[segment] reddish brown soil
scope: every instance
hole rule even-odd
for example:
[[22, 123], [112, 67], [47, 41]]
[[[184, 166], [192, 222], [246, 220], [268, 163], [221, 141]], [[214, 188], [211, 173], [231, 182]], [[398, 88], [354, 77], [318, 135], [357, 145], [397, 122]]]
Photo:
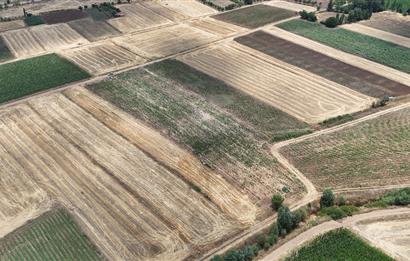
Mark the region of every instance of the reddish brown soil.
[[47, 24], [50, 24], [63, 23], [87, 17], [88, 15], [87, 13], [80, 10], [72, 9], [68, 9], [66, 10], [62, 10], [52, 11], [44, 13], [41, 14], [41, 16]]
[[410, 93], [410, 88], [407, 86], [343, 62], [320, 53], [261, 31], [256, 32], [242, 37], [237, 38], [236, 41], [242, 44], [255, 49], [276, 58], [284, 61], [290, 64], [294, 65], [355, 90], [364, 94], [375, 97], [383, 97], [384, 95], [395, 96], [404, 95]]

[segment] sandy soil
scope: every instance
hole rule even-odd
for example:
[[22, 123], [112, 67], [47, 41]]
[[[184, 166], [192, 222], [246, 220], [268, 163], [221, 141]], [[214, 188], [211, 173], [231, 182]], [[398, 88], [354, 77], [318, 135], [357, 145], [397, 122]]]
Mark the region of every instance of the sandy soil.
[[231, 43], [217, 46], [184, 55], [178, 59], [192, 66], [226, 82], [234, 87], [282, 110], [297, 118], [309, 123], [316, 123], [335, 116], [362, 110], [370, 106], [374, 99], [298, 68], [282, 62], [272, 57], [236, 43]]
[[409, 38], [384, 31], [370, 27], [358, 23], [354, 23], [352, 24], [346, 24], [342, 26], [342, 28], [367, 35], [384, 40], [385, 41], [391, 42], [405, 47], [410, 48], [410, 38]]
[[119, 70], [127, 67], [144, 63], [146, 60], [139, 56], [127, 50], [108, 41], [104, 42], [100, 42], [94, 45], [89, 45], [82, 47], [67, 50], [60, 53], [64, 57], [72, 61], [90, 73], [94, 75], [98, 75], [113, 71]]
[[189, 17], [198, 17], [213, 14], [218, 13], [216, 10], [206, 5], [202, 4], [198, 1], [194, 0], [177, 0], [179, 1], [171, 0], [159, 0], [159, 3], [168, 8]]
[[25, 27], [25, 25], [24, 21], [20, 20], [14, 20], [16, 21], [4, 22], [0, 22], [0, 32], [4, 32], [5, 31], [19, 29]]
[[351, 54], [346, 53], [341, 51], [325, 45], [283, 30], [274, 26], [273, 26], [268, 29], [264, 30], [276, 36], [303, 46], [326, 55], [344, 62], [371, 72], [401, 83], [405, 85], [410, 86], [410, 75], [406, 73], [397, 70], [371, 61]]
[[189, 25], [210, 33], [218, 35], [222, 37], [227, 37], [244, 31], [244, 28], [235, 25], [211, 18], [199, 18], [201, 19], [194, 20], [189, 22]]
[[286, 1], [274, 0], [273, 1], [269, 1], [263, 2], [263, 4], [285, 9], [291, 10], [297, 12], [301, 12], [299, 11], [305, 10], [309, 12], [314, 12], [316, 11], [316, 7], [309, 6], [291, 2]]
[[52, 52], [88, 43], [88, 41], [66, 24], [57, 24], [55, 25], [43, 25], [11, 31], [3, 33], [3, 37], [11, 52], [18, 58], [22, 58], [30, 56], [37, 55], [48, 52]]
[[217, 36], [195, 28], [182, 24], [180, 24], [155, 30], [132, 35], [129, 35], [113, 39], [118, 45], [123, 46], [144, 57], [153, 58], [157, 58], [166, 56], [194, 48], [218, 39]]
[[367, 20], [359, 22], [361, 24], [381, 30], [400, 35], [404, 37], [410, 38], [410, 16], [404, 16], [398, 13], [389, 11], [385, 11], [373, 14], [370, 20]]
[[178, 21], [188, 19], [189, 17], [185, 15], [174, 10], [168, 8], [157, 1], [146, 1], [139, 3], [143, 6], [160, 15], [170, 20], [175, 22]]

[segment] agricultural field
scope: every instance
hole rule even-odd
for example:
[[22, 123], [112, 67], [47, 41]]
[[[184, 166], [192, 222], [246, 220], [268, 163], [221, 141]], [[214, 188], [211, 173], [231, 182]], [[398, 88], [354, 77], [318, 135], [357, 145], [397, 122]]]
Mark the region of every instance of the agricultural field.
[[9, 60], [13, 58], [13, 56], [9, 49], [2, 38], [0, 38], [0, 62], [5, 62], [3, 61]]
[[410, 164], [409, 160], [410, 154], [410, 130], [409, 126], [410, 108], [405, 108], [361, 123], [351, 127], [347, 127], [339, 131], [323, 135], [290, 145], [281, 149], [281, 153], [312, 181], [318, 189], [332, 188], [337, 189], [406, 184], [410, 183]]
[[24, 260], [73, 260], [77, 259], [86, 260], [104, 260], [97, 251], [87, 237], [82, 234], [81, 230], [66, 210], [60, 209], [56, 209], [42, 215], [28, 224], [0, 239], [0, 259], [5, 261]]
[[305, 10], [308, 12], [315, 12], [317, 7], [305, 5], [292, 2], [288, 1], [277, 0], [273, 0], [271, 1], [267, 1], [263, 3], [266, 5], [268, 5], [273, 6], [279, 8], [291, 10], [295, 12], [299, 12]]
[[186, 0], [182, 1], [168, 0], [160, 0], [160, 3], [164, 6], [174, 11], [184, 15], [188, 17], [199, 17], [207, 15], [209, 15], [217, 13], [218, 12], [214, 9], [210, 7], [203, 4], [196, 0]]
[[65, 23], [70, 21], [84, 18], [88, 16], [86, 12], [81, 10], [75, 9], [64, 9], [66, 10], [61, 10], [51, 11], [43, 13], [41, 13], [41, 18], [46, 22], [44, 23], [50, 24]]
[[405, 37], [410, 38], [410, 16], [404, 16], [400, 14], [393, 12], [381, 12], [379, 13], [374, 13], [370, 20], [361, 21], [360, 24], [374, 28], [392, 33]]
[[303, 247], [291, 256], [285, 259], [287, 261], [322, 261], [345, 260], [349, 260], [372, 261], [376, 260], [381, 261], [392, 261], [395, 260], [385, 254], [381, 251], [369, 245], [364, 241], [348, 230], [346, 229], [340, 229], [332, 231], [320, 236], [308, 245]]
[[139, 30], [144, 29], [155, 27], [171, 23], [171, 21], [166, 18], [143, 6], [142, 4], [137, 3], [133, 4], [121, 6], [121, 10], [125, 15], [124, 17], [114, 18], [106, 21], [119, 31], [126, 33]]
[[[204, 74], [198, 72], [179, 62], [173, 61], [166, 61], [116, 75], [115, 79], [104, 81], [88, 87], [95, 93], [158, 130], [172, 140], [190, 151], [199, 158], [203, 165], [207, 166], [226, 179], [259, 206], [265, 206], [269, 204], [269, 199], [273, 193], [281, 193], [285, 186], [291, 191], [285, 196], [290, 202], [304, 193], [304, 187], [295, 177], [284, 169], [270, 154], [266, 146], [271, 139], [284, 136], [290, 132], [306, 133], [310, 129], [307, 125], [248, 96], [242, 95], [219, 81]], [[262, 119], [254, 119], [257, 112], [263, 115], [274, 117], [270, 122], [276, 122], [273, 126]], [[268, 206], [260, 209], [260, 216], [269, 212]], [[214, 85], [214, 89], [204, 89]]]
[[21, 29], [13, 31], [9, 31], [2, 34], [3, 38], [8, 47], [15, 57], [19, 58], [24, 57], [42, 54], [43, 53], [73, 47], [87, 43], [89, 42], [66, 24], [58, 24], [56, 25], [44, 25], [28, 28], [30, 29]]
[[237, 26], [227, 23], [211, 18], [207, 17], [208, 18], [194, 20], [189, 22], [189, 25], [204, 31], [224, 37], [230, 36], [243, 31], [245, 30], [241, 27]]
[[98, 43], [93, 45], [89, 45], [73, 49], [68, 50], [61, 52], [61, 55], [79, 66], [88, 72], [93, 75], [99, 75], [105, 73], [122, 69], [130, 66], [144, 63], [146, 60], [139, 56], [125, 49], [110, 42], [104, 43]]
[[[200, 191], [181, 178], [179, 174], [159, 163], [123, 136], [116, 133], [117, 125], [105, 125], [74, 102], [78, 94], [71, 89], [64, 95], [60, 93], [43, 96], [3, 110], [0, 125], [0, 145], [6, 148], [11, 159], [8, 165], [1, 171], [9, 173], [17, 166], [21, 166], [45, 191], [66, 208], [71, 210], [75, 219], [84, 232], [108, 259], [141, 260], [164, 260], [180, 260], [191, 255], [197, 255], [237, 232], [245, 225], [253, 222], [255, 215], [254, 207], [230, 185], [226, 182], [218, 183], [218, 177], [211, 179], [216, 185], [209, 193], [209, 200], [203, 195], [208, 195], [208, 190]], [[109, 107], [102, 106], [97, 110], [108, 121], [121, 122], [116, 111], [109, 112]], [[83, 99], [82, 105], [94, 108], [105, 101], [95, 98], [89, 103]], [[179, 167], [190, 173], [190, 162], [179, 161]], [[213, 199], [218, 193], [227, 197], [221, 197], [214, 203]], [[235, 212], [230, 212], [233, 207], [225, 206], [229, 203], [234, 203]], [[242, 220], [233, 218], [235, 213], [240, 213]], [[157, 149], [168, 144], [159, 144]]]
[[25, 25], [24, 21], [20, 20], [14, 20], [16, 21], [0, 22], [0, 32], [2, 32], [6, 31], [19, 29], [25, 27]]
[[225, 82], [243, 92], [254, 97], [299, 119], [308, 123], [318, 123], [335, 116], [363, 110], [371, 106], [374, 99], [306, 71], [285, 63], [270, 56], [236, 43], [228, 43], [189, 53], [177, 58], [193, 67]]
[[239, 43], [247, 46], [267, 54], [271, 56], [315, 74], [369, 96], [381, 98], [386, 95], [391, 96], [398, 96], [410, 93], [410, 85], [405, 85], [343, 62], [337, 59], [332, 58], [316, 51], [286, 40], [263, 31], [259, 31], [234, 39]]
[[360, 223], [355, 226], [355, 228], [361, 236], [365, 238], [374, 244], [378, 246], [386, 252], [395, 257], [399, 260], [406, 260], [410, 259], [410, 251], [409, 247], [410, 237], [410, 221], [409, 217], [404, 216], [404, 217], [393, 218], [390, 220], [376, 220], [365, 222]]
[[120, 34], [120, 32], [109, 24], [104, 21], [96, 21], [90, 18], [86, 18], [78, 20], [69, 22], [69, 26], [89, 41], [92, 42], [96, 41], [115, 36]]
[[174, 22], [175, 22], [183, 20], [190, 18], [188, 16], [168, 8], [165, 6], [160, 4], [160, 2], [152, 1], [146, 1], [139, 3], [143, 6], [158, 14], [159, 15], [164, 17]]
[[293, 20], [277, 25], [280, 28], [305, 37], [343, 51], [357, 55], [362, 57], [407, 73], [410, 73], [410, 49], [372, 37], [347, 30], [341, 28], [331, 29], [321, 25], [318, 23], [313, 23], [302, 20]]
[[20, 98], [24, 96], [72, 82], [81, 80], [89, 77], [89, 74], [70, 62], [54, 54], [51, 54], [0, 65], [0, 82], [2, 82], [0, 89], [0, 103]]
[[231, 9], [236, 6], [236, 3], [232, 1], [228, 0], [207, 0], [207, 4], [211, 6], [215, 7], [219, 10], [226, 10], [226, 8], [230, 8]]
[[141, 33], [119, 37], [112, 39], [115, 43], [128, 49], [144, 57], [151, 58], [153, 59], [167, 56], [191, 49], [218, 39], [218, 36], [184, 24], [180, 24]]
[[248, 28], [255, 28], [271, 23], [295, 16], [295, 12], [286, 9], [278, 8], [273, 6], [260, 4], [227, 12], [213, 16], [213, 18], [223, 21], [231, 23]]

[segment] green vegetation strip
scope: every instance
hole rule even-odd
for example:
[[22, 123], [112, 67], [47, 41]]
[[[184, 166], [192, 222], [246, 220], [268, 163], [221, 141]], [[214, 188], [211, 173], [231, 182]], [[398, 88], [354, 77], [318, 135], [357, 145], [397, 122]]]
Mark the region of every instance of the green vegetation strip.
[[271, 6], [265, 5], [255, 5], [253, 6], [239, 9], [229, 12], [221, 14], [214, 16], [214, 18], [241, 26], [249, 28], [255, 28], [271, 23], [275, 22], [295, 16], [295, 12], [288, 10]]
[[319, 24], [302, 20], [294, 20], [276, 25], [280, 28], [305, 37], [332, 47], [376, 62], [402, 71], [410, 74], [410, 49], [372, 37], [365, 35], [340, 28], [331, 29]]
[[30, 223], [6, 236], [0, 240], [0, 260], [4, 261], [31, 260], [82, 260], [86, 261], [91, 260], [98, 260], [102, 259], [95, 248], [81, 231], [69, 214], [64, 209], [57, 209], [49, 212], [41, 216]]
[[72, 82], [88, 78], [90, 75], [72, 63], [54, 54], [51, 54], [33, 58], [0, 65], [0, 103], [23, 97], [24, 96]]
[[291, 256], [286, 259], [286, 261], [342, 261], [349, 260], [372, 261], [376, 260], [381, 261], [392, 261], [394, 260], [379, 250], [370, 246], [361, 239], [348, 230], [346, 229], [340, 229], [331, 231], [317, 238], [310, 244], [302, 248]]

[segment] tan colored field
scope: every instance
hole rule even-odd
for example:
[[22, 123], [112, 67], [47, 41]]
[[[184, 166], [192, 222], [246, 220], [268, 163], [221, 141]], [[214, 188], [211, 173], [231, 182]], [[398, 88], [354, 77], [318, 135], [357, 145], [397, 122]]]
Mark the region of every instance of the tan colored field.
[[217, 36], [192, 27], [182, 24], [176, 25], [146, 32], [115, 38], [114, 40], [118, 45], [123, 46], [144, 57], [155, 58], [163, 57], [194, 48], [218, 39]]
[[297, 12], [301, 12], [299, 11], [305, 10], [309, 12], [313, 12], [317, 11], [315, 7], [301, 4], [299, 4], [287, 1], [275, 0], [271, 0], [273, 1], [265, 1], [263, 4], [272, 6], [285, 9], [291, 10]]
[[108, 24], [109, 23], [118, 30], [125, 33], [140, 30], [154, 27], [171, 23], [171, 20], [166, 18], [143, 6], [142, 4], [137, 3], [135, 4], [129, 4], [121, 6], [121, 10], [126, 16], [108, 20]]
[[189, 25], [210, 33], [218, 35], [225, 37], [233, 35], [237, 33], [245, 31], [244, 30], [244, 28], [232, 24], [226, 23], [222, 21], [207, 17], [208, 18], [202, 18], [189, 22]]
[[410, 218], [409, 216], [400, 218], [395, 219], [394, 217], [389, 220], [382, 220], [368, 221], [360, 223], [355, 226], [355, 230], [358, 230], [359, 234], [387, 253], [388, 253], [392, 256], [397, 260], [402, 260], [402, 261], [410, 259]]
[[97, 75], [105, 73], [122, 69], [130, 66], [144, 63], [146, 60], [131, 52], [125, 49], [110, 42], [106, 42], [93, 45], [89, 45], [82, 47], [65, 51], [61, 53], [64, 57], [72, 61], [84, 69], [92, 74]]
[[308, 72], [280, 61], [272, 57], [236, 43], [230, 43], [223, 45], [215, 46], [182, 56], [178, 59], [196, 68], [229, 84], [238, 89], [290, 114], [295, 117], [309, 123], [317, 123], [329, 118], [362, 110], [370, 107], [374, 99]]
[[5, 31], [19, 29], [25, 27], [25, 24], [23, 20], [14, 20], [16, 21], [2, 22], [0, 24], [0, 32], [4, 32]]
[[[73, 213], [85, 232], [99, 247], [108, 258], [115, 260], [180, 260], [190, 255], [195, 255], [236, 232], [241, 226], [223, 213], [221, 209], [229, 213], [233, 204], [244, 213], [252, 213], [253, 208], [238, 194], [238, 199], [229, 185], [215, 177], [211, 183], [218, 184], [216, 188], [203, 180], [204, 192], [210, 190], [211, 199], [221, 196], [218, 203], [221, 208], [194, 190], [175, 173], [153, 159], [122, 136], [113, 131], [61, 94], [55, 94], [37, 98], [27, 103], [4, 109], [2, 113], [0, 143], [8, 151], [3, 154], [9, 158], [9, 162], [1, 170], [6, 173], [13, 173], [19, 168], [18, 174], [30, 173], [32, 178], [46, 191]], [[104, 117], [111, 114], [111, 118], [103, 118], [106, 122], [115, 119], [115, 113], [107, 111], [97, 102], [90, 100], [91, 106], [97, 106], [99, 114]], [[178, 162], [179, 168], [191, 174], [189, 162]], [[136, 138], [137, 132], [127, 122], [123, 127]], [[88, 106], [87, 96], [81, 98], [82, 106]], [[247, 222], [255, 216], [245, 216]], [[75, 98], [77, 93], [71, 93], [70, 97]], [[221, 187], [227, 191], [218, 192]], [[160, 142], [155, 146], [164, 146]], [[227, 208], [222, 208], [225, 203]]]
[[370, 20], [364, 20], [358, 23], [395, 34], [400, 35], [404, 37], [410, 38], [410, 16], [404, 16], [400, 13], [389, 11], [384, 11], [382, 12], [374, 13]]
[[140, 3], [141, 5], [166, 18], [172, 21], [178, 21], [187, 19], [189, 17], [181, 13], [179, 13], [162, 5], [157, 1], [145, 1]]
[[66, 48], [74, 47], [83, 44], [88, 43], [88, 41], [66, 24], [58, 24], [54, 25], [42, 25], [13, 31], [5, 32], [3, 35], [5, 41], [12, 53], [19, 58], [33, 55], [37, 55], [46, 52], [52, 52]]
[[198, 1], [194, 0], [177, 0], [179, 1], [171, 0], [160, 0], [160, 3], [164, 6], [170, 9], [187, 16], [194, 17], [198, 17], [217, 13], [218, 12], [214, 9], [206, 5], [202, 4]]
[[363, 58], [358, 56], [347, 53], [309, 39], [286, 31], [272, 25], [269, 29], [263, 30], [274, 35], [278, 37], [313, 50], [324, 54], [328, 56], [339, 60], [346, 63], [360, 68], [382, 76], [389, 79], [400, 83], [405, 85], [410, 86], [410, 74], [403, 72], [397, 70]]
[[363, 34], [367, 35], [384, 40], [385, 41], [391, 42], [405, 47], [410, 48], [410, 38], [409, 38], [384, 31], [370, 27], [358, 23], [354, 23], [352, 24], [346, 24], [342, 26], [342, 28], [346, 29]]

